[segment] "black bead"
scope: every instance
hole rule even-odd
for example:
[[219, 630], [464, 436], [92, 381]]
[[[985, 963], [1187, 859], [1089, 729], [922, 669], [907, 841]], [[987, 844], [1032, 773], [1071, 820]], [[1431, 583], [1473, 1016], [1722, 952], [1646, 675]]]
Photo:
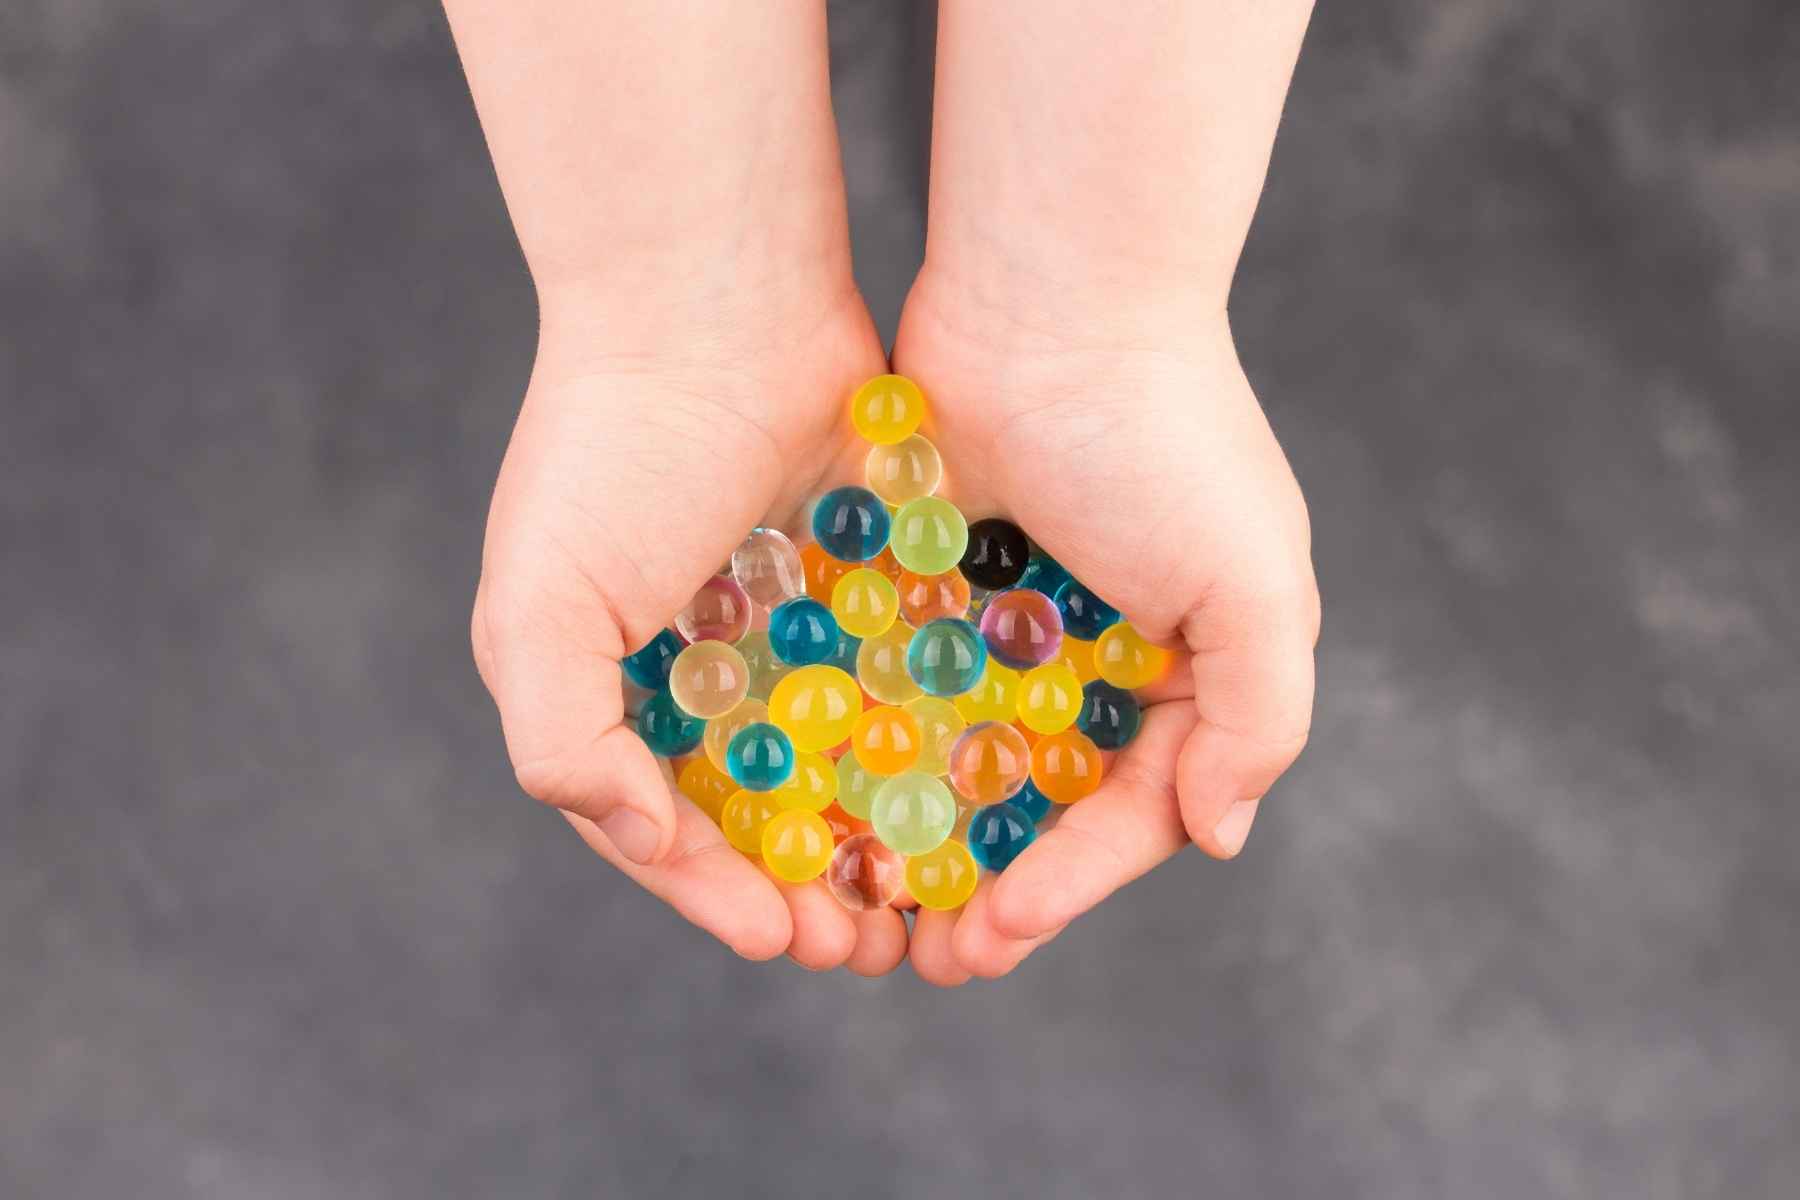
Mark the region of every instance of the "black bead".
[[1029, 543], [1023, 531], [1016, 525], [1002, 518], [986, 518], [970, 525], [968, 544], [960, 563], [961, 572], [974, 585], [992, 590], [1014, 586], [1023, 574], [1029, 559]]

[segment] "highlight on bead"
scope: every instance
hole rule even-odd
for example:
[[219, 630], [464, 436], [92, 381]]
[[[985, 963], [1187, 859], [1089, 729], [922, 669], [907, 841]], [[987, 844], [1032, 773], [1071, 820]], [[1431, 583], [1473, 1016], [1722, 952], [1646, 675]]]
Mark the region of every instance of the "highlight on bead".
[[975, 891], [979, 875], [978, 868], [967, 846], [962, 841], [946, 841], [933, 850], [909, 857], [906, 863], [905, 880], [908, 892], [922, 908], [939, 911], [953, 910], [964, 904]]
[[917, 719], [907, 709], [885, 705], [866, 709], [856, 721], [850, 737], [851, 751], [866, 769], [878, 775], [893, 776], [912, 767], [919, 757], [921, 746], [921, 732]]
[[759, 842], [761, 857], [771, 873], [790, 883], [806, 882], [823, 874], [831, 860], [835, 847], [830, 825], [817, 813], [802, 809], [790, 809], [777, 812], [768, 818], [761, 831]]
[[734, 644], [750, 630], [751, 608], [749, 598], [740, 585], [730, 576], [716, 575], [707, 579], [675, 618], [675, 630], [691, 644], [709, 640]]
[[905, 569], [925, 575], [941, 574], [956, 568], [963, 556], [968, 542], [968, 528], [960, 512], [949, 501], [937, 496], [924, 496], [901, 505], [892, 520], [891, 546], [896, 559]]
[[815, 665], [827, 661], [835, 652], [842, 634], [837, 619], [826, 605], [806, 595], [800, 595], [781, 601], [770, 614], [767, 639], [774, 654], [784, 663], [791, 666]]
[[871, 833], [849, 835], [837, 845], [826, 870], [826, 883], [833, 896], [847, 909], [860, 912], [886, 907], [897, 897], [904, 883], [906, 860]]
[[1157, 682], [1167, 671], [1171, 658], [1169, 651], [1148, 641], [1127, 622], [1121, 621], [1107, 628], [1097, 639], [1094, 646], [1095, 665], [1100, 678], [1116, 687], [1127, 689], [1143, 688]]
[[1074, 728], [1041, 738], [1031, 750], [1030, 778], [1040, 791], [1055, 803], [1066, 806], [1085, 798], [1101, 785], [1103, 765], [1099, 749], [1086, 735]]
[[675, 702], [687, 715], [708, 720], [723, 715], [748, 696], [749, 668], [737, 648], [720, 641], [697, 641], [684, 649], [676, 658], [671, 668], [669, 691]]
[[853, 636], [865, 639], [883, 634], [896, 623], [899, 612], [899, 599], [894, 582], [868, 566], [846, 572], [834, 586], [831, 603], [831, 612], [839, 627]]
[[1083, 698], [1082, 684], [1073, 669], [1059, 662], [1048, 662], [1027, 672], [1022, 679], [1018, 696], [1018, 720], [1032, 731], [1041, 734], [1056, 733], [1074, 724], [1081, 709]]
[[928, 623], [914, 633], [908, 648], [907, 665], [909, 674], [925, 693], [943, 697], [954, 697], [973, 689], [987, 663], [987, 650], [980, 632], [966, 620], [940, 619]]
[[1025, 671], [1049, 661], [1058, 653], [1063, 635], [1061, 617], [1054, 603], [1044, 593], [1020, 585], [994, 595], [982, 609], [980, 629], [989, 653], [1005, 665]]
[[917, 384], [904, 376], [889, 374], [872, 378], [857, 389], [850, 402], [851, 421], [859, 436], [876, 445], [889, 445], [901, 442], [915, 433], [924, 417], [926, 409], [925, 399]]
[[772, 693], [769, 704], [771, 722], [788, 734], [798, 750], [815, 752], [827, 750], [846, 740], [862, 710], [862, 691], [853, 678], [835, 667], [819, 665], [797, 668], [778, 683]]
[[876, 834], [884, 844], [903, 855], [921, 854], [935, 848], [948, 838], [957, 814], [957, 806], [948, 788], [940, 780], [916, 771], [907, 771], [889, 778], [877, 789], [871, 802], [870, 819]]
[[1031, 749], [1020, 732], [1012, 726], [995, 722], [985, 722], [967, 728], [952, 747], [948, 773], [951, 784], [960, 796], [981, 806], [1007, 800], [1017, 792], [1031, 773]]
[[788, 598], [802, 594], [805, 586], [804, 568], [799, 552], [791, 540], [778, 529], [759, 527], [752, 531], [732, 554], [730, 564], [732, 576], [752, 602], [771, 610]]
[[921, 435], [914, 434], [894, 444], [878, 444], [872, 447], [865, 462], [865, 474], [869, 488], [885, 503], [895, 506], [935, 493], [941, 479], [942, 465], [939, 453], [933, 443]]

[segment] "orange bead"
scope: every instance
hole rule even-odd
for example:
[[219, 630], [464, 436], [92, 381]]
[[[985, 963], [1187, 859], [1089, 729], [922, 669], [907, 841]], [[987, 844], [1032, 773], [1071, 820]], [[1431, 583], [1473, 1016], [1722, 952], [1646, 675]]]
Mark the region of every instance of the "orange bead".
[[1031, 780], [1045, 796], [1057, 804], [1071, 804], [1090, 794], [1100, 785], [1104, 769], [1100, 751], [1087, 736], [1073, 728], [1039, 738], [1032, 750]]
[[965, 617], [970, 603], [971, 590], [968, 582], [956, 568], [939, 575], [929, 576], [903, 571], [895, 581], [899, 596], [900, 616], [908, 624], [917, 629], [933, 619]]
[[871, 832], [872, 828], [870, 822], [853, 817], [844, 811], [835, 801], [820, 813], [826, 820], [832, 830], [834, 841], [839, 842], [855, 834]]
[[864, 565], [876, 571], [897, 584], [901, 576], [906, 573], [904, 569], [895, 557], [891, 547], [885, 547], [876, 557]]
[[857, 565], [833, 558], [817, 542], [809, 542], [799, 548], [807, 594], [822, 604], [830, 606], [833, 590], [838, 580]]
[[891, 776], [906, 770], [918, 759], [922, 744], [922, 733], [917, 719], [905, 709], [891, 706], [879, 706], [865, 711], [858, 718], [851, 737], [851, 746], [857, 760], [868, 771], [876, 775]]

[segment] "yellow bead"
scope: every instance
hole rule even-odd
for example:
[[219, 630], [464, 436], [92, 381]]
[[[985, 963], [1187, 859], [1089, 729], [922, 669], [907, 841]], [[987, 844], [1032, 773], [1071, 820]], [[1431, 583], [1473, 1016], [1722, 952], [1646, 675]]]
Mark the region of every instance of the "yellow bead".
[[967, 901], [979, 883], [977, 867], [966, 846], [961, 841], [947, 840], [936, 848], [923, 854], [910, 857], [906, 863], [905, 878], [908, 891], [922, 908], [941, 911], [955, 909]]
[[866, 822], [870, 816], [873, 797], [886, 778], [864, 768], [858, 761], [853, 751], [847, 751], [837, 760], [836, 771], [838, 779], [837, 806], [851, 817]]
[[911, 500], [934, 493], [941, 479], [941, 458], [935, 446], [923, 436], [915, 434], [893, 445], [877, 445], [871, 448], [864, 467], [869, 488], [892, 509]]
[[800, 752], [796, 754], [794, 771], [788, 781], [776, 788], [774, 794], [780, 808], [819, 812], [830, 806], [838, 793], [838, 776], [834, 764], [822, 754], [810, 752]]
[[1018, 720], [1031, 730], [1041, 734], [1054, 734], [1073, 725], [1083, 702], [1082, 684], [1074, 670], [1061, 662], [1052, 662], [1034, 668], [1025, 674], [1021, 682], [1018, 703]]
[[921, 733], [917, 720], [906, 709], [883, 705], [866, 710], [858, 719], [851, 734], [851, 751], [863, 767], [874, 774], [887, 776], [899, 774], [913, 765], [920, 753]]
[[1104, 630], [1094, 644], [1095, 666], [1100, 678], [1115, 686], [1129, 690], [1144, 687], [1160, 679], [1169, 666], [1170, 652], [1146, 640], [1127, 622], [1121, 621]]
[[830, 825], [818, 813], [801, 809], [777, 812], [766, 823], [761, 833], [760, 849], [763, 860], [773, 874], [786, 881], [796, 883], [806, 882], [822, 874], [831, 859], [835, 846]]
[[943, 698], [923, 695], [906, 703], [904, 709], [914, 717], [920, 727], [920, 753], [912, 769], [934, 776], [942, 776], [948, 772], [950, 749], [968, 724], [955, 705]]
[[925, 414], [925, 399], [917, 384], [903, 376], [890, 374], [874, 377], [861, 386], [852, 398], [850, 406], [852, 423], [860, 437], [879, 445], [890, 445], [901, 442], [916, 432]]
[[715, 824], [719, 822], [724, 803], [739, 787], [728, 774], [716, 766], [704, 755], [696, 755], [682, 768], [678, 781], [678, 789], [708, 816]]
[[857, 652], [857, 674], [863, 688], [875, 699], [885, 704], [903, 704], [923, 694], [923, 690], [912, 677], [907, 666], [907, 655], [913, 633], [912, 629], [897, 623], [883, 634], [863, 640]]
[[726, 751], [731, 739], [749, 725], [769, 721], [769, 708], [764, 702], [747, 697], [727, 713], [708, 722], [703, 737], [704, 757], [722, 772], [727, 770]]
[[756, 792], [740, 789], [727, 798], [721, 813], [720, 825], [728, 843], [745, 854], [758, 855], [761, 851], [763, 832], [768, 823], [779, 811], [773, 792]]
[[864, 567], [848, 571], [833, 587], [831, 609], [841, 629], [853, 637], [870, 638], [886, 632], [895, 624], [899, 609], [899, 597], [894, 582], [875, 569]]
[[1021, 677], [1019, 673], [989, 657], [980, 680], [972, 690], [956, 697], [955, 706], [967, 723], [974, 724], [989, 721], [1011, 724], [1017, 716], [1017, 703]]
[[[1063, 663], [1072, 669], [1083, 685], [1100, 678], [1094, 659], [1094, 642], [1069, 637], [1066, 631], [1054, 661]], [[755, 694], [754, 682], [751, 694]]]
[[1031, 750], [1031, 780], [1046, 797], [1057, 804], [1071, 804], [1092, 793], [1100, 785], [1103, 774], [1103, 762], [1099, 750], [1087, 736], [1074, 728], [1042, 737]]
[[829, 749], [846, 740], [862, 710], [862, 693], [855, 680], [839, 668], [822, 665], [800, 667], [787, 675], [774, 688], [769, 703], [770, 721], [788, 734], [798, 750], [816, 752]]

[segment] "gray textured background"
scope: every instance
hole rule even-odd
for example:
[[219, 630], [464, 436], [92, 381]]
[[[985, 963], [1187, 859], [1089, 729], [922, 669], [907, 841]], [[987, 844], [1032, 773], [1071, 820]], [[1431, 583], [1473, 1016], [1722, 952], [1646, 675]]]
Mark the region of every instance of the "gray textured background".
[[[1234, 865], [1185, 856], [1091, 916], [1003, 983], [940, 994], [904, 972], [882, 983], [741, 963], [595, 861], [552, 815], [517, 795], [465, 642], [484, 506], [533, 349], [533, 304], [441, 15], [428, 3], [6, 0], [0, 28], [0, 1197], [810, 1196], [842, 1177], [870, 1196], [1791, 1197], [1800, 1183], [1800, 870], [1800, 548], [1800, 337], [1799, 17], [1789, 0], [1710, 5], [1492, 0], [1326, 4], [1315, 19], [1234, 304], [1245, 357], [1312, 501], [1327, 616], [1315, 741]], [[861, 273], [887, 329], [920, 251], [930, 21], [898, 3], [834, 7], [834, 49]]]

